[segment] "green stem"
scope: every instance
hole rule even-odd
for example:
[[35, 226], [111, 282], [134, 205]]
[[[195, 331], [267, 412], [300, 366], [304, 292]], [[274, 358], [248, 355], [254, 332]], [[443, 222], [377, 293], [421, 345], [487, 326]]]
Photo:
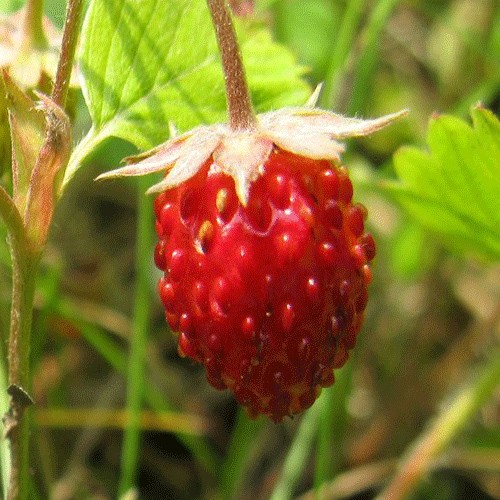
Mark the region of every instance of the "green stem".
[[136, 286], [134, 312], [128, 367], [127, 386], [127, 407], [129, 414], [129, 423], [124, 434], [121, 461], [121, 476], [118, 494], [123, 495], [133, 488], [135, 483], [140, 444], [140, 414], [144, 398], [145, 389], [144, 384], [146, 346], [149, 327], [149, 295], [150, 261], [145, 257], [150, 254], [151, 231], [152, 225], [150, 200], [142, 194], [147, 189], [149, 182], [145, 177], [140, 177], [138, 183], [138, 200], [136, 240]]
[[[34, 247], [26, 236], [39, 225], [41, 219], [30, 220], [26, 228], [17, 209], [3, 187], [0, 191], [0, 212], [9, 230], [9, 244], [12, 261], [12, 288], [11, 321], [8, 349], [8, 393], [11, 397], [9, 408], [4, 417], [4, 434], [10, 442], [10, 460], [11, 466], [7, 499], [12, 500], [29, 498], [29, 417], [25, 410], [32, 403], [29, 393], [31, 387], [30, 366], [30, 352], [33, 305], [38, 264], [43, 245]], [[64, 105], [71, 73], [83, 6], [83, 0], [69, 0], [61, 53], [54, 89], [53, 98], [56, 104]], [[47, 42], [42, 28], [43, 10], [43, 0], [28, 0], [24, 22], [24, 49], [29, 51], [45, 46]], [[48, 148], [54, 131], [49, 126], [45, 144]], [[44, 162], [45, 145], [39, 153], [39, 161]], [[46, 175], [46, 170], [42, 165], [38, 172], [40, 176]], [[42, 222], [50, 225], [50, 219]]]
[[4, 432], [10, 443], [10, 474], [7, 498], [11, 499], [28, 498], [27, 493], [29, 473], [28, 464], [28, 420], [24, 414], [30, 400], [22, 393], [30, 390], [29, 362], [32, 314], [38, 254], [30, 252], [30, 247], [25, 235], [22, 219], [14, 203], [6, 191], [0, 185], [0, 213], [8, 229], [9, 236], [8, 240], [12, 262], [12, 287], [11, 320], [8, 347], [8, 392], [10, 396], [10, 401], [8, 410], [4, 417]]
[[430, 468], [435, 459], [445, 450], [452, 440], [464, 427], [500, 385], [500, 350], [496, 349], [492, 354], [489, 361], [474, 382], [465, 387], [441, 413], [428, 430], [426, 430], [404, 456], [399, 466], [398, 471], [386, 489], [378, 496], [376, 500], [401, 500], [408, 498], [410, 494]]
[[[8, 384], [7, 379], [7, 358], [5, 350], [6, 345], [2, 342], [0, 349], [0, 415], [5, 415], [8, 411], [10, 403], [10, 398], [7, 393]], [[0, 462], [2, 498], [6, 498], [9, 485], [9, 479], [11, 467], [10, 456], [10, 448], [8, 440], [3, 439], [0, 443]]]
[[230, 126], [234, 130], [250, 130], [255, 128], [256, 120], [251, 101], [240, 51], [230, 14], [225, 0], [206, 0], [210, 10], [221, 55], [225, 79], [227, 102]]
[[11, 455], [11, 469], [8, 494], [9, 500], [28, 498], [29, 482], [29, 418], [25, 411], [32, 401], [28, 395], [31, 388], [30, 365], [30, 354], [31, 332], [34, 294], [39, 255], [30, 253], [27, 246], [11, 235], [9, 239], [13, 266], [12, 285], [11, 323], [8, 347], [8, 392], [11, 397], [9, 409], [4, 418], [5, 433], [10, 441]]

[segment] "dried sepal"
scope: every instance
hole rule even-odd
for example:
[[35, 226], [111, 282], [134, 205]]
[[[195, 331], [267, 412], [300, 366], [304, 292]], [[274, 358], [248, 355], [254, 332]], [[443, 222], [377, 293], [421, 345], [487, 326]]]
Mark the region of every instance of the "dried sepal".
[[304, 105], [304, 107], [309, 108], [315, 108], [321, 94], [323, 88], [323, 84], [321, 81], [315, 88], [313, 92]]
[[262, 174], [262, 168], [270, 154], [273, 147], [273, 142], [266, 136], [249, 132], [250, 133], [239, 133], [233, 132], [223, 138], [213, 153], [214, 166], [234, 179], [237, 195], [243, 205], [247, 203], [250, 184], [255, 181], [258, 176]]
[[[204, 150], [211, 149], [207, 157], [201, 162], [200, 167], [210, 155], [215, 147], [215, 138], [217, 138], [217, 144], [221, 134], [216, 132], [216, 128], [221, 128], [224, 126], [202, 126], [194, 129], [179, 136], [174, 137], [166, 142], [159, 145], [152, 149], [135, 156], [125, 157], [126, 166], [106, 172], [98, 176], [95, 180], [104, 180], [129, 176], [141, 176], [164, 170], [169, 172], [179, 159], [188, 155], [194, 150]], [[199, 151], [197, 152], [202, 156], [204, 155]]]
[[260, 127], [273, 142], [282, 149], [289, 151], [295, 154], [315, 159], [325, 159], [338, 162], [345, 148], [338, 140], [368, 135], [386, 126], [407, 112], [403, 111], [375, 119], [368, 120], [345, 117], [341, 115], [315, 108], [286, 108], [281, 110], [264, 114], [259, 116]]
[[214, 166], [234, 179], [237, 195], [243, 206], [247, 202], [250, 186], [263, 172], [263, 167], [274, 147], [316, 160], [321, 159], [339, 162], [345, 146], [339, 140], [368, 135], [388, 125], [395, 120], [407, 114], [405, 110], [378, 118], [366, 120], [355, 118], [351, 118], [316, 108], [303, 107], [301, 108], [286, 108], [257, 116], [257, 127], [249, 130], [232, 130], [229, 126], [221, 124], [198, 127], [184, 134], [173, 138], [148, 152], [126, 159], [129, 165], [100, 175], [98, 180], [128, 176], [137, 176], [164, 170], [166, 174], [164, 179], [150, 188], [147, 193], [155, 193], [165, 191], [181, 184], [196, 174], [212, 155]]
[[69, 119], [64, 110], [55, 103], [48, 97], [40, 93], [35, 93], [40, 100], [38, 107], [44, 114], [46, 123], [45, 128], [45, 138], [32, 172], [26, 199], [26, 205], [24, 215], [24, 222], [29, 239], [39, 248], [43, 248], [46, 241], [58, 194], [60, 182], [68, 161], [71, 149], [71, 127]]
[[300, 131], [302, 136], [327, 135], [336, 140], [365, 136], [375, 132], [383, 128], [399, 118], [406, 115], [409, 111], [405, 110], [373, 119], [362, 119], [349, 117], [316, 108], [300, 108], [286, 108], [260, 115], [259, 120], [261, 128], [269, 133], [276, 134], [282, 134], [289, 130], [296, 136], [295, 140], [300, 141]]
[[213, 127], [206, 127], [203, 133], [191, 135], [185, 142], [181, 148], [179, 157], [173, 164], [172, 168], [161, 182], [151, 187], [147, 193], [153, 193], [160, 192], [178, 185], [195, 175], [198, 171], [209, 158], [217, 147], [223, 137], [222, 128], [215, 126]]

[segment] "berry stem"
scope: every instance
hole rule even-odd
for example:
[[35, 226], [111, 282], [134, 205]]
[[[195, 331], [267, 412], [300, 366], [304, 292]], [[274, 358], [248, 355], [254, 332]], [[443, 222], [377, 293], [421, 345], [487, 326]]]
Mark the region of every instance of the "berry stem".
[[229, 120], [230, 127], [234, 130], [250, 130], [255, 128], [256, 121], [250, 97], [240, 51], [230, 13], [225, 0], [206, 0], [210, 10], [220, 51], [225, 79], [226, 92]]

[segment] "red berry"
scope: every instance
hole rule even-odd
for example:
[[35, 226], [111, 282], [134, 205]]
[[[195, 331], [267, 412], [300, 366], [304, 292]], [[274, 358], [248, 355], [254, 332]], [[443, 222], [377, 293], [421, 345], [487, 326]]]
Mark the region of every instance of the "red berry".
[[154, 205], [159, 242], [155, 252], [155, 263], [164, 273], [158, 287], [168, 323], [173, 331], [179, 332], [178, 347], [181, 354], [204, 364], [208, 381], [218, 389], [229, 388], [252, 417], [263, 413], [278, 422], [311, 406], [323, 388], [334, 383], [333, 370], [346, 362], [361, 327], [368, 298], [367, 287], [371, 280], [370, 262], [375, 256], [375, 241], [365, 230], [366, 208], [352, 202], [353, 187], [345, 168], [339, 166], [343, 145], [337, 140], [370, 134], [403, 115], [405, 111], [372, 120], [350, 118], [314, 108], [289, 108], [258, 115], [256, 123], [243, 131], [220, 124], [198, 127], [130, 160], [128, 165], [100, 176], [108, 178], [167, 171], [163, 180], [147, 191], [159, 193]]
[[205, 364], [209, 381], [217, 388], [229, 388], [252, 416], [264, 413], [276, 421], [305, 409], [313, 403], [322, 388], [334, 383], [333, 369], [343, 365], [359, 331], [367, 298], [367, 286], [364, 267], [374, 256], [374, 243], [370, 235], [364, 233], [364, 208], [351, 202], [352, 186], [345, 170], [336, 168], [329, 161], [309, 159], [276, 149], [269, 157], [260, 176], [251, 184], [246, 207], [238, 200], [233, 179], [213, 167], [211, 158], [198, 173], [180, 185], [161, 194], [156, 200], [157, 230], [160, 238], [156, 253], [156, 263], [165, 273], [160, 285], [160, 292], [171, 328], [179, 331], [179, 349], [181, 353]]

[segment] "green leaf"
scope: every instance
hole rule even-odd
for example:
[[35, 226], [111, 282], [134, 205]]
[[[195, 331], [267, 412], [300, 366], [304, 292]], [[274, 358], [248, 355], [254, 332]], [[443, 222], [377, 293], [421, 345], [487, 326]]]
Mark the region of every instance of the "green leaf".
[[[106, 138], [113, 136], [127, 140], [142, 150], [168, 139], [170, 122], [182, 131], [203, 123], [210, 123], [225, 120], [225, 98], [222, 72], [214, 33], [206, 3], [202, 0], [174, 0], [159, 2], [155, 0], [114, 0], [92, 0], [83, 25], [80, 64], [84, 80], [83, 89], [94, 127], [76, 149], [67, 171], [66, 181], [74, 174], [84, 158]], [[267, 32], [242, 25], [238, 31], [254, 104], [257, 110], [304, 103], [309, 95], [309, 86], [299, 78], [303, 72], [286, 49], [274, 43]]]
[[400, 179], [400, 183], [386, 183], [386, 188], [418, 222], [441, 237], [444, 242], [462, 253], [470, 253], [493, 260], [500, 258], [500, 212], [499, 208], [500, 178], [500, 121], [489, 111], [479, 107], [472, 110], [473, 127], [456, 117], [443, 115], [431, 120], [429, 127], [427, 141], [430, 152], [411, 147], [401, 148], [394, 156], [395, 171]]
[[419, 276], [428, 271], [429, 266], [432, 262], [433, 250], [434, 246], [429, 243], [428, 233], [417, 223], [404, 217], [395, 232], [391, 241], [390, 258], [391, 269], [398, 279], [409, 280], [414, 280]]
[[21, 8], [23, 1], [21, 0], [0, 0], [0, 12], [4, 13], [7, 12], [12, 12]]

